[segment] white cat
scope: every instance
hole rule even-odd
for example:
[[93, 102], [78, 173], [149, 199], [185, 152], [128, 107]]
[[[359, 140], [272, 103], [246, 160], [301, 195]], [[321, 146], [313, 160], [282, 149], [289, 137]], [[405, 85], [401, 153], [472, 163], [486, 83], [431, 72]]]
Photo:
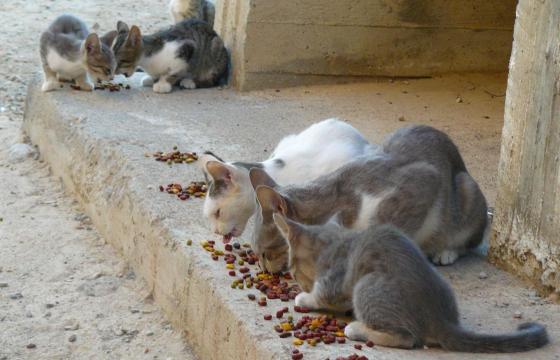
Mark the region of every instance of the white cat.
[[228, 238], [241, 236], [249, 219], [256, 212], [256, 196], [249, 177], [249, 170], [254, 167], [264, 169], [278, 184], [289, 185], [310, 181], [335, 170], [358, 157], [367, 153], [371, 154], [377, 151], [377, 146], [371, 144], [352, 126], [337, 119], [328, 119], [312, 125], [300, 133], [290, 135], [282, 139], [269, 159], [260, 163], [252, 163], [236, 162], [226, 163], [211, 153], [201, 156], [199, 161], [209, 184], [209, 189], [204, 206], [204, 215], [210, 221], [213, 232]]

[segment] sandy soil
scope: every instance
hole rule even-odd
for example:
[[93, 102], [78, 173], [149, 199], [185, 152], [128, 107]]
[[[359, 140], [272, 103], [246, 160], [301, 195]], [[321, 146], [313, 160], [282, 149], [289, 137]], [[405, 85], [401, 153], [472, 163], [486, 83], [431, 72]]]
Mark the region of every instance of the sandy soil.
[[150, 20], [157, 24], [168, 20], [163, 1], [135, 1], [132, 7], [128, 1], [101, 0], [89, 1], [49, 1], [3, 0], [0, 4], [1, 23], [0, 28], [0, 180], [3, 185], [0, 189], [0, 359], [194, 359], [192, 354], [177, 331], [173, 330], [153, 303], [142, 282], [91, 227], [89, 220], [64, 192], [59, 182], [51, 177], [47, 165], [30, 157], [20, 161], [9, 152], [11, 144], [23, 141], [20, 130], [27, 81], [38, 68], [38, 35], [57, 14], [68, 12], [79, 14], [91, 25], [96, 21], [106, 28], [124, 14]]

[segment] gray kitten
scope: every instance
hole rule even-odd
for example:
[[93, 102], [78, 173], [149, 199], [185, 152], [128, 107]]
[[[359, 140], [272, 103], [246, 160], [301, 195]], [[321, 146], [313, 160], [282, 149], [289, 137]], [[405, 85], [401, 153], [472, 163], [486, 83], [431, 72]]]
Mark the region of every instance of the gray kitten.
[[45, 78], [41, 91], [50, 91], [60, 87], [59, 80], [74, 81], [82, 90], [91, 91], [94, 86], [92, 81], [103, 80], [112, 80], [116, 65], [113, 54], [108, 45], [116, 35], [116, 32], [110, 32], [100, 39], [96, 33], [90, 33], [84, 22], [72, 15], [62, 15], [57, 18], [41, 36], [40, 41], [40, 54]]
[[365, 341], [370, 340], [382, 346], [409, 348], [425, 345], [438, 346], [451, 351], [488, 353], [518, 352], [532, 350], [546, 345], [548, 341], [547, 331], [542, 325], [535, 323], [520, 324], [516, 333], [501, 335], [478, 334], [465, 329], [460, 324], [456, 302], [452, 290], [429, 263], [421, 252], [405, 235], [390, 225], [374, 226], [362, 231], [345, 230], [335, 224], [319, 225], [304, 225], [291, 221], [279, 213], [274, 213], [274, 222], [289, 244], [289, 256], [290, 270], [304, 291], [295, 298], [296, 305], [316, 309], [328, 309], [338, 311], [352, 310], [357, 320], [347, 325], [344, 335], [353, 340]]
[[444, 265], [452, 263], [469, 248], [475, 247], [482, 241], [487, 225], [487, 207], [485, 199], [477, 184], [468, 173], [457, 148], [445, 133], [427, 126], [414, 126], [398, 130], [384, 142], [381, 155], [359, 158], [336, 171], [304, 185], [280, 187], [261, 169], [251, 169], [250, 176], [261, 210], [257, 211], [253, 241], [254, 248], [264, 269], [273, 272], [280, 271], [287, 262], [287, 245], [273, 224], [272, 212], [279, 211], [296, 221], [308, 224], [321, 224], [339, 211], [346, 227], [363, 230], [374, 224], [392, 224], [406, 233], [434, 263]]
[[215, 4], [208, 0], [171, 0], [169, 4], [169, 11], [174, 24], [186, 19], [198, 19], [206, 21], [212, 28], [214, 24], [215, 10]]
[[228, 54], [222, 40], [206, 22], [198, 20], [184, 20], [166, 29], [150, 35], [142, 35], [140, 29], [135, 25], [130, 28], [123, 22], [119, 21], [117, 25], [117, 36], [112, 45], [117, 61], [117, 73], [130, 77], [138, 66], [148, 74], [142, 81], [143, 86], [152, 86], [154, 92], [167, 93], [171, 91], [173, 85], [178, 84], [183, 88], [191, 89], [216, 86], [226, 81], [228, 66]]

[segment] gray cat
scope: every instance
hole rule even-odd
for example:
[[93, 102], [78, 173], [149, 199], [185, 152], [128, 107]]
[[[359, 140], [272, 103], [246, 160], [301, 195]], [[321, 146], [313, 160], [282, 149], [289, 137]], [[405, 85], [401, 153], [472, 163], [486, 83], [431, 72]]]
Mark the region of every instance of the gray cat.
[[171, 0], [169, 4], [169, 12], [174, 23], [177, 23], [185, 19], [198, 19], [206, 21], [212, 28], [214, 24], [215, 10], [215, 6], [213, 2], [208, 0]]
[[197, 20], [184, 20], [166, 29], [150, 35], [142, 35], [140, 29], [135, 25], [130, 28], [123, 22], [119, 21], [117, 25], [117, 36], [112, 45], [117, 61], [117, 73], [131, 76], [138, 66], [148, 74], [142, 81], [143, 86], [152, 86], [154, 92], [163, 93], [170, 93], [173, 85], [178, 84], [183, 88], [190, 89], [216, 86], [226, 81], [228, 66], [228, 54], [223, 42], [210, 25], [203, 21]]
[[469, 248], [475, 247], [482, 241], [487, 225], [487, 207], [485, 199], [477, 184], [468, 173], [457, 148], [445, 133], [427, 126], [414, 126], [398, 130], [385, 141], [380, 155], [359, 158], [334, 172], [303, 185], [280, 187], [261, 169], [251, 169], [250, 176], [261, 209], [257, 213], [253, 238], [254, 248], [264, 269], [273, 272], [280, 271], [287, 262], [287, 245], [273, 224], [272, 213], [279, 210], [293, 220], [308, 224], [321, 224], [339, 211], [344, 225], [356, 229], [366, 229], [372, 224], [392, 224], [406, 233], [434, 263], [444, 265], [452, 263]]
[[81, 90], [90, 91], [95, 87], [92, 81], [112, 79], [116, 67], [116, 63], [112, 52], [109, 46], [117, 32], [111, 32], [100, 38], [97, 34], [89, 32], [84, 22], [72, 15], [62, 15], [57, 18], [41, 36], [40, 41], [40, 54], [45, 78], [42, 87], [42, 91], [49, 91], [59, 88], [61, 80], [74, 81]]
[[289, 220], [279, 213], [274, 213], [273, 218], [276, 225], [289, 244], [289, 258], [290, 270], [304, 291], [295, 298], [296, 306], [303, 306], [313, 309], [328, 309], [338, 311], [352, 310], [357, 320], [347, 325], [344, 335], [353, 340], [365, 341], [371, 340], [378, 345], [403, 348], [411, 348], [425, 345], [438, 346], [451, 351], [493, 353], [528, 351], [545, 345], [549, 342], [546, 330], [541, 324], [531, 323], [520, 324], [516, 333], [501, 335], [476, 334], [463, 328], [460, 324], [456, 302], [452, 290], [429, 263], [417, 247], [402, 233], [390, 225], [374, 226], [362, 231], [347, 230], [331, 222], [325, 225], [305, 225]]

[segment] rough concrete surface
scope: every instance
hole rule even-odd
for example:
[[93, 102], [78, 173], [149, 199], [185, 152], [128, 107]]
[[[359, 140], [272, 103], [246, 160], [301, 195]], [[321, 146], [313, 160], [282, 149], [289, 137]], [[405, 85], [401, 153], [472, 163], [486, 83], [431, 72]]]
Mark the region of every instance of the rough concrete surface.
[[417, 0], [375, 0], [333, 1], [317, 0], [298, 1], [292, 0], [217, 0], [216, 30], [223, 36], [232, 53], [232, 80], [234, 86], [243, 90], [263, 89], [272, 86], [284, 86], [346, 81], [351, 77], [382, 77], [387, 76], [418, 77], [455, 72], [489, 72], [506, 70], [511, 48], [516, 0], [477, 0], [473, 1]]
[[[494, 201], [495, 172], [497, 166], [505, 79], [503, 75], [471, 75], [431, 79], [331, 86], [323, 86], [245, 93], [216, 89], [174, 92], [165, 96], [138, 87], [138, 79], [133, 80], [131, 91], [85, 93], [67, 89], [47, 94], [40, 93], [37, 80], [29, 86], [24, 128], [48, 163], [86, 210], [97, 228], [123, 255], [146, 281], [153, 296], [175, 326], [182, 330], [197, 354], [204, 359], [285, 359], [293, 347], [290, 339], [279, 339], [270, 322], [262, 320], [263, 313], [274, 313], [285, 304], [269, 300], [269, 307], [262, 309], [245, 297], [254, 290], [232, 290], [222, 262], [214, 262], [198, 244], [204, 239], [215, 239], [201, 219], [201, 200], [182, 201], [158, 190], [158, 186], [174, 182], [185, 183], [203, 178], [196, 165], [176, 165], [171, 167], [147, 157], [145, 153], [170, 150], [175, 144], [183, 151], [212, 150], [227, 159], [259, 160], [267, 157], [282, 136], [302, 129], [317, 120], [337, 116], [347, 119], [373, 141], [378, 142], [389, 132], [404, 125], [415, 123], [430, 124], [448, 132], [457, 141], [475, 178], [479, 180], [492, 205]], [[530, 354], [483, 356], [489, 359], [559, 359], [557, 338], [560, 334], [560, 314], [558, 308], [510, 275], [493, 268], [479, 255], [473, 255], [441, 270], [456, 290], [464, 324], [479, 331], [500, 332], [513, 330], [521, 321], [540, 321], [548, 326], [554, 344]], [[446, 353], [438, 350], [403, 351], [378, 347], [364, 350], [363, 354], [375, 359], [480, 359], [480, 355]], [[321, 359], [358, 352], [349, 344], [301, 348], [307, 359]], [[186, 246], [186, 239], [192, 239], [196, 246]], [[249, 230], [241, 241], [248, 241]]]
[[544, 1], [535, 3], [531, 1], [520, 1], [518, 8], [518, 19], [516, 23], [514, 49], [510, 66], [510, 74], [506, 106], [501, 162], [499, 168], [500, 179], [498, 209], [490, 253], [492, 261], [530, 280], [547, 292], [555, 291], [560, 295], [560, 204], [560, 69], [560, 40], [557, 36], [560, 30], [560, 1]]

